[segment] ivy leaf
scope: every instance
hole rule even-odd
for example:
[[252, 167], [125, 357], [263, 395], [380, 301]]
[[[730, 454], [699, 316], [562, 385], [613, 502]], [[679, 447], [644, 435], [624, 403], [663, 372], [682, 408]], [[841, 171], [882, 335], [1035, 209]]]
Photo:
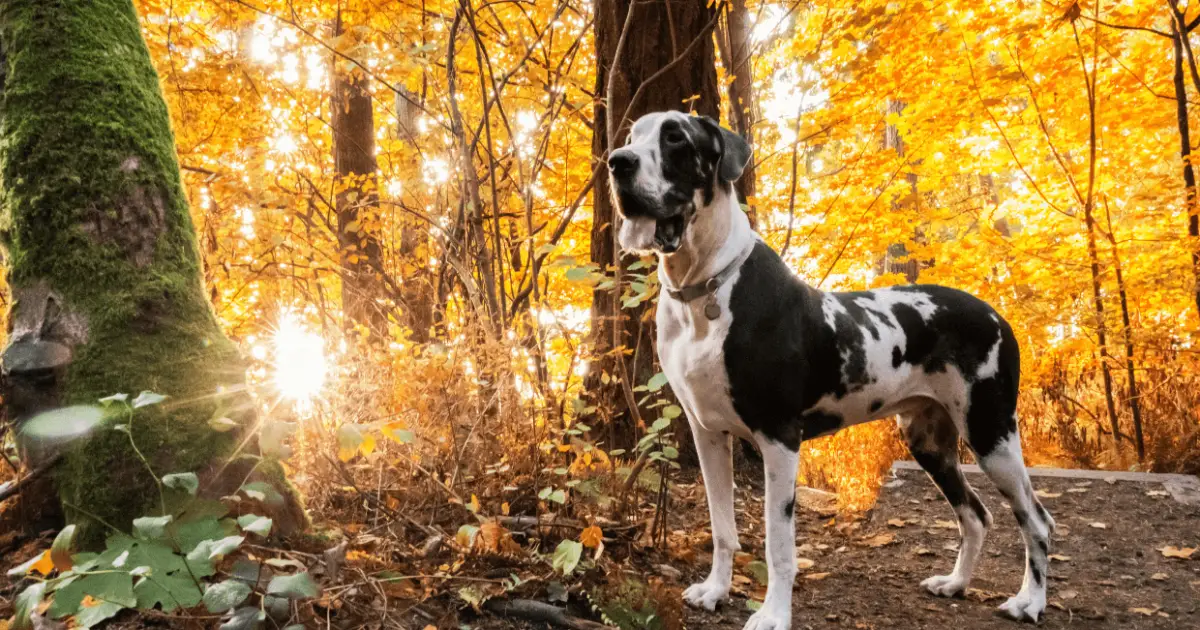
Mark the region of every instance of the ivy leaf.
[[668, 382], [667, 376], [662, 372], [660, 372], [652, 376], [647, 385], [648, 389], [653, 392], [656, 392], [662, 389]]
[[142, 517], [138, 518], [133, 521], [134, 532], [135, 536], [147, 540], [157, 540], [165, 537], [165, 530], [167, 526], [174, 518], [170, 515], [155, 517]]
[[267, 594], [294, 599], [315, 598], [319, 596], [320, 590], [307, 571], [288, 576], [276, 576], [270, 582], [267, 589]]
[[660, 432], [670, 426], [670, 419], [666, 417], [662, 417], [655, 421], [651, 427], [650, 431], [655, 433]]
[[47, 584], [46, 582], [36, 582], [28, 587], [19, 594], [14, 603], [14, 616], [9, 630], [33, 630], [31, 615], [41, 604]]
[[106, 406], [115, 402], [126, 402], [128, 399], [128, 394], [122, 393], [119, 393], [101, 398], [97, 401]]
[[296, 423], [277, 421], [264, 421], [259, 436], [259, 444], [262, 455], [283, 460], [290, 458], [291, 450], [285, 443], [288, 437], [296, 431], [297, 427]]
[[565, 576], [570, 576], [578, 566], [582, 553], [583, 546], [581, 542], [570, 540], [562, 540], [554, 552], [552, 559], [552, 568]]
[[159, 606], [164, 612], [170, 613], [180, 608], [193, 608], [202, 601], [202, 594], [195, 581], [186, 572], [167, 575], [158, 573], [151, 569], [151, 577], [140, 579], [134, 587], [134, 593], [137, 598], [137, 607], [141, 609], [152, 609]]
[[73, 565], [71, 557], [71, 550], [73, 546], [76, 530], [76, 526], [72, 524], [64, 528], [56, 537], [53, 543], [50, 551], [50, 555], [53, 565], [60, 573], [70, 570]]
[[185, 491], [190, 495], [195, 496], [199, 488], [199, 481], [197, 475], [193, 473], [176, 473], [167, 475], [162, 478], [163, 485], [169, 488]]
[[266, 618], [266, 613], [257, 607], [251, 606], [247, 606], [236, 610], [230, 618], [219, 627], [220, 630], [256, 630]]
[[222, 613], [234, 608], [243, 602], [251, 594], [251, 588], [243, 582], [235, 579], [225, 581], [211, 585], [205, 590], [203, 601], [208, 611], [212, 613]]
[[243, 531], [259, 535], [265, 538], [269, 535], [272, 528], [273, 523], [272, 519], [251, 514], [247, 514], [238, 518], [238, 523]]
[[132, 404], [132, 408], [136, 409], [159, 404], [166, 400], [166, 396], [146, 390], [141, 392], [134, 400]]
[[[109, 571], [96, 573], [71, 581], [55, 591], [53, 602], [46, 613], [53, 618], [59, 619], [72, 614], [80, 624], [84, 622], [78, 618], [88, 609], [87, 616], [93, 625], [116, 614], [123, 608], [137, 606], [137, 600], [133, 590], [133, 578], [125, 571]], [[96, 601], [113, 604], [116, 608], [93, 605], [86, 605]]]

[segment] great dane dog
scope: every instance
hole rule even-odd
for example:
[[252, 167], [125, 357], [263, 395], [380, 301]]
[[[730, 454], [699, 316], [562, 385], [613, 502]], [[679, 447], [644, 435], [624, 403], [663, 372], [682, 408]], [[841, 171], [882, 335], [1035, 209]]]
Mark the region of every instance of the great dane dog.
[[611, 152], [608, 162], [613, 194], [622, 217], [618, 238], [623, 250], [657, 253], [662, 291], [657, 308], [658, 350], [665, 374], [686, 413], [699, 455], [710, 512], [714, 550], [710, 576], [683, 592], [687, 603], [711, 610], [730, 592], [734, 553], [740, 549], [735, 520], [730, 435], [751, 440], [762, 453], [766, 477], [765, 516], [769, 584], [763, 607], [749, 619], [744, 630], [787, 630], [790, 626], [795, 563], [795, 490], [800, 442], [864, 422], [896, 415], [910, 451], [950, 503], [958, 519], [961, 543], [953, 572], [924, 580], [921, 586], [938, 597], [965, 593], [992, 518], [960, 470], [957, 445], [962, 437], [1009, 504], [1023, 533], [1027, 563], [1021, 590], [999, 608], [1009, 618], [1036, 622], [1045, 608], [1049, 539], [1055, 523], [1034, 494], [1023, 460], [1016, 416], [1020, 355], [1011, 327], [986, 303], [961, 291], [929, 284], [843, 293], [819, 291], [798, 279], [775, 252], [755, 234], [731, 187], [751, 157], [746, 141], [708, 118], [671, 111], [645, 115], [634, 122], [626, 145]]

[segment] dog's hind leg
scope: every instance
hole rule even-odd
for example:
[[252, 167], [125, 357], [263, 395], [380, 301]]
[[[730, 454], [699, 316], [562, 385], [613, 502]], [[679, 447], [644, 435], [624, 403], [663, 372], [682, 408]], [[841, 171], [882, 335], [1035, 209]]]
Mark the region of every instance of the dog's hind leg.
[[931, 401], [928, 405], [900, 417], [899, 424], [911, 454], [937, 486], [952, 507], [957, 517], [960, 533], [960, 545], [957, 559], [952, 574], [931, 577], [921, 582], [922, 587], [934, 595], [949, 597], [965, 594], [978, 560], [987, 531], [992, 521], [991, 515], [967, 481], [960, 467], [958, 456], [959, 432], [943, 405]]
[[728, 595], [731, 585], [734, 554], [740, 550], [734, 511], [734, 488], [732, 462], [731, 439], [728, 434], [705, 429], [694, 423], [690, 423], [702, 471], [710, 514], [713, 542], [713, 562], [709, 576], [705, 581], [690, 586], [683, 594], [685, 601], [694, 606], [715, 610], [717, 603]]
[[790, 630], [792, 595], [796, 570], [794, 517], [799, 454], [782, 443], [757, 435], [756, 441], [763, 456], [766, 487], [764, 505], [766, 528], [766, 554], [768, 566], [768, 588], [762, 607], [746, 623], [743, 630]]
[[1050, 534], [1055, 526], [1053, 519], [1036, 497], [1023, 461], [1021, 446], [1014, 419], [1012, 432], [979, 457], [980, 466], [990, 477], [1002, 495], [1006, 498], [1021, 529], [1026, 549], [1026, 569], [1020, 591], [999, 607], [1001, 613], [1014, 620], [1037, 622], [1046, 605], [1046, 582], [1048, 574]]

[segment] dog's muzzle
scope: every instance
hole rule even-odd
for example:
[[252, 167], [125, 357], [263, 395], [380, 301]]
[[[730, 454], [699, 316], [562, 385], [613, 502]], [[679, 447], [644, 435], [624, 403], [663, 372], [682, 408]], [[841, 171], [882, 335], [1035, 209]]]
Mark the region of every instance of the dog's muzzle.
[[688, 220], [693, 213], [692, 200], [674, 191], [664, 182], [660, 182], [661, 193], [646, 189], [655, 187], [639, 180], [640, 159], [634, 152], [617, 150], [609, 157], [610, 181], [619, 212], [623, 218], [618, 234], [618, 241], [623, 249], [634, 251], [659, 251], [671, 254], [679, 249]]

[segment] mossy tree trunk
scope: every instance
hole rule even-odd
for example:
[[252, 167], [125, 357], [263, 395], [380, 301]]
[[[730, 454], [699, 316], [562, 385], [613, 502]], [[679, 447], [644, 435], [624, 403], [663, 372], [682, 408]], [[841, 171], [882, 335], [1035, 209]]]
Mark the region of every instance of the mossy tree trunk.
[[[109, 394], [149, 390], [170, 396], [169, 403], [137, 411], [130, 434], [157, 474], [204, 470], [234, 447], [235, 434], [211, 431], [207, 423], [217, 412], [244, 422], [254, 414], [244, 387], [244, 368], [235, 348], [221, 331], [205, 297], [195, 234], [181, 182], [168, 112], [131, 0], [8, 0], [0, 4], [0, 36], [7, 58], [0, 124], [0, 171], [5, 235], [14, 307], [9, 317], [10, 345], [4, 356], [10, 391], [8, 412], [19, 423], [41, 409], [92, 403]], [[55, 477], [68, 520], [83, 524], [96, 540], [95, 518], [123, 528], [158, 501], [154, 481], [132, 450], [126, 433], [103, 429], [66, 452]]]

